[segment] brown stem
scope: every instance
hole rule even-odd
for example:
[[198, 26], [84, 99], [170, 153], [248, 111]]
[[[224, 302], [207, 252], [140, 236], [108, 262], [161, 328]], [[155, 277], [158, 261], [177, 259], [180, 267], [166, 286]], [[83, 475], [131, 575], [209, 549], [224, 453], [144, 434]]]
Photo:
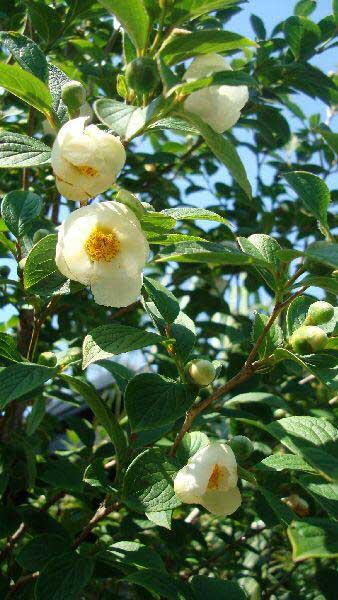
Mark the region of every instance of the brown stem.
[[39, 575], [39, 571], [36, 571], [36, 572], [26, 575], [18, 579], [16, 583], [12, 586], [10, 590], [6, 596], [5, 599], [6, 600], [13, 597], [17, 590], [31, 581], [36, 579]]
[[133, 310], [138, 307], [140, 303], [139, 301], [135, 301], [135, 302], [125, 307], [120, 308], [120, 309], [113, 313], [110, 317], [110, 319], [114, 319], [118, 318], [126, 313], [127, 313]]
[[72, 548], [76, 549], [88, 536], [92, 530], [97, 524], [101, 520], [111, 513], [113, 511], [119, 508], [120, 504], [117, 502], [107, 507], [103, 502], [99, 507], [96, 512], [87, 525], [76, 539], [72, 545]]

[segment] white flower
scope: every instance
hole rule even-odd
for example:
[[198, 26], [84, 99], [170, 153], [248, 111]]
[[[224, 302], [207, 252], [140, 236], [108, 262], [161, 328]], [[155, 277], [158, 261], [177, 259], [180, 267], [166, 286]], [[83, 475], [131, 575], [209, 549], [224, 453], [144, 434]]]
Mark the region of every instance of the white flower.
[[[83, 117], [87, 117], [86, 124], [87, 122], [87, 124], [91, 122], [93, 117], [93, 111], [91, 107], [88, 102], [86, 102], [80, 107], [79, 112], [79, 116]], [[52, 127], [52, 126], [47, 119], [46, 119], [42, 121], [42, 126], [44, 135], [50, 135], [54, 137], [55, 137], [57, 133], [56, 129]]]
[[223, 516], [231, 514], [238, 509], [241, 503], [241, 495], [237, 486], [237, 465], [234, 453], [228, 445], [220, 443], [213, 443], [204, 447], [189, 459], [188, 464], [179, 471], [176, 476], [174, 482], [174, 490], [176, 495], [182, 502], [190, 504], [200, 504], [212, 513], [219, 516]]
[[56, 263], [60, 271], [68, 278], [90, 286], [93, 293], [95, 302], [104, 306], [119, 307], [124, 307], [136, 300], [140, 293], [143, 281], [142, 271], [149, 253], [149, 247], [138, 220], [134, 213], [126, 206], [113, 200], [78, 208], [68, 216], [59, 228], [58, 241], [56, 251]]
[[124, 148], [119, 138], [103, 131], [94, 125], [85, 126], [86, 117], [79, 117], [69, 121], [62, 126], [53, 145], [51, 156], [51, 163], [55, 175], [58, 191], [69, 200], [87, 200], [107, 190], [115, 181], [118, 174], [124, 165], [126, 157]]
[[[212, 86], [193, 92], [187, 98], [184, 103], [185, 110], [195, 114], [212, 127], [216, 132], [221, 133], [234, 126], [241, 116], [241, 110], [249, 99], [248, 88], [245, 86], [213, 85]], [[189, 82], [209, 76], [214, 73], [227, 70], [232, 70], [228, 62], [220, 55], [214, 53], [199, 56], [195, 58], [185, 73], [183, 79]]]

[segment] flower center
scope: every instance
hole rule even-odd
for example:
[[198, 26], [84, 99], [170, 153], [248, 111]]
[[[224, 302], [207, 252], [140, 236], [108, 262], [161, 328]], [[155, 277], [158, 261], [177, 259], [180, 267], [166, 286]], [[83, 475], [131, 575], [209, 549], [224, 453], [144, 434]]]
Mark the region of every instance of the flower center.
[[85, 243], [85, 249], [89, 257], [93, 261], [99, 261], [109, 262], [119, 253], [120, 247], [120, 242], [115, 233], [111, 230], [100, 227], [95, 227], [92, 231]]
[[98, 174], [98, 171], [92, 167], [87, 165], [79, 165], [77, 166], [73, 165], [81, 174], [92, 177]]
[[208, 482], [207, 489], [218, 489], [219, 485], [220, 485], [220, 481], [223, 475], [223, 471], [225, 471], [217, 464], [215, 464], [212, 472]]

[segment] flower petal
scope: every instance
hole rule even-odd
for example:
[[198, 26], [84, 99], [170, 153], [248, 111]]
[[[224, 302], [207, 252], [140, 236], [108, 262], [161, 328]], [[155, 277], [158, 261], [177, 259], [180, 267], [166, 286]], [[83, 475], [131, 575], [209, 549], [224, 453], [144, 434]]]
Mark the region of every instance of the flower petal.
[[237, 486], [226, 491], [220, 491], [208, 490], [200, 499], [199, 503], [203, 506], [210, 512], [215, 515], [219, 516], [223, 516], [230, 515], [238, 509], [241, 504], [242, 500], [240, 492]]

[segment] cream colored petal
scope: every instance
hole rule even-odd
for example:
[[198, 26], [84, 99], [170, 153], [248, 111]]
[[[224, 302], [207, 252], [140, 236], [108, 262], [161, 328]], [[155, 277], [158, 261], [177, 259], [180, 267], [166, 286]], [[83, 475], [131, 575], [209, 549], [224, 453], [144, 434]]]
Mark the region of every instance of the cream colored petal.
[[[249, 92], [247, 86], [229, 86], [223, 85], [218, 88], [218, 93], [222, 99], [226, 99], [230, 103], [238, 110], [241, 110], [249, 100]], [[230, 104], [229, 107], [230, 110]]]
[[94, 299], [97, 304], [118, 308], [127, 306], [137, 300], [140, 294], [143, 282], [143, 276], [141, 272], [132, 278], [128, 276], [122, 270], [121, 272], [115, 271], [110, 278], [98, 278], [91, 283], [91, 289], [94, 296]]
[[60, 194], [69, 200], [76, 201], [88, 200], [92, 196], [89, 194], [82, 189], [73, 184], [68, 183], [62, 179], [60, 179], [55, 173], [56, 186]]
[[177, 474], [174, 480], [174, 490], [176, 495], [182, 502], [190, 504], [200, 503], [201, 496], [199, 492], [199, 486], [195, 475], [194, 468], [191, 468], [190, 465], [185, 465]]
[[237, 486], [227, 491], [218, 491], [208, 490], [201, 498], [199, 503], [207, 509], [208, 511], [217, 516], [224, 516], [229, 515], [233, 513], [238, 509], [241, 504], [242, 500], [240, 492]]
[[203, 55], [196, 57], [186, 71], [183, 77], [184, 80], [190, 80], [199, 79], [210, 75], [215, 72], [219, 72], [225, 70], [231, 70], [231, 67], [226, 59], [222, 56], [218, 54], [214, 53]]

